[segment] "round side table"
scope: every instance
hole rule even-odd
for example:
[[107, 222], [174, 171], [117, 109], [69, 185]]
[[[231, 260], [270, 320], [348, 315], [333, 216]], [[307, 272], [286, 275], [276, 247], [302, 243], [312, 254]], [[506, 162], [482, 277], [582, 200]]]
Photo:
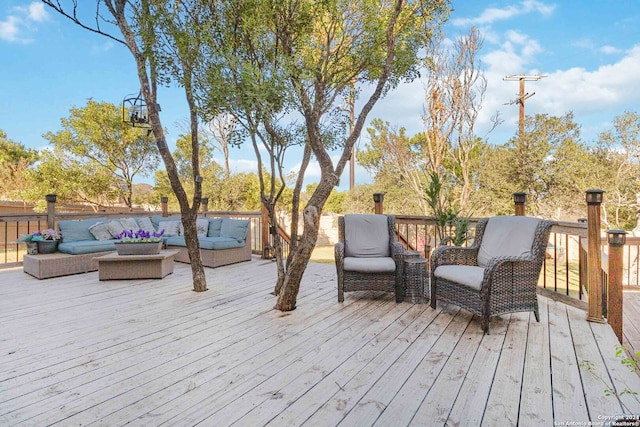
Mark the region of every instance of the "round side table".
[[427, 298], [425, 298], [426, 266], [426, 259], [421, 257], [413, 257], [409, 258], [405, 258], [404, 265], [404, 292], [405, 296], [404, 301], [416, 304], [422, 304], [427, 302]]

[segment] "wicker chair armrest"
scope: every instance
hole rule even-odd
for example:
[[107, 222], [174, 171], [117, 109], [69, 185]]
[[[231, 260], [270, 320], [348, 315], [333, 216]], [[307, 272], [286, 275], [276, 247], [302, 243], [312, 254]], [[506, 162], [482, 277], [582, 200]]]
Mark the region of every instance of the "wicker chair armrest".
[[344, 244], [343, 242], [339, 242], [334, 245], [334, 252], [335, 260], [336, 264], [341, 266], [341, 268], [344, 264]]
[[451, 246], [440, 246], [431, 254], [431, 270], [433, 271], [438, 265], [477, 265], [477, 260], [478, 248], [470, 248]]
[[509, 275], [512, 276], [518, 276], [522, 280], [527, 282], [532, 281], [537, 282], [539, 274], [539, 270], [535, 269], [536, 259], [534, 256], [527, 256], [523, 257], [513, 256], [503, 256], [490, 259], [484, 270], [484, 274], [481, 292], [490, 292], [490, 286], [494, 278], [494, 275], [500, 270], [506, 268], [510, 268]]
[[[497, 257], [490, 259], [488, 263], [485, 267], [485, 271], [492, 271], [506, 263], [515, 263], [513, 264], [522, 263], [531, 263], [535, 262], [535, 257], [531, 256], [522, 257], [512, 256], [503, 256], [501, 257]], [[515, 269], [518, 267], [514, 265]]]
[[391, 256], [394, 260], [396, 263], [396, 265], [401, 265], [404, 259], [405, 250], [401, 243], [397, 242], [393, 242], [392, 247], [392, 252]]

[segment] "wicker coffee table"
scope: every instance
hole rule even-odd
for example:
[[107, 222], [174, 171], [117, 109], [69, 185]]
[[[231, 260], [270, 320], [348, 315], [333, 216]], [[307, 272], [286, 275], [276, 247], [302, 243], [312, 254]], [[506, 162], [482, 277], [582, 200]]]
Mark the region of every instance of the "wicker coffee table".
[[173, 272], [173, 261], [177, 250], [162, 250], [159, 254], [149, 255], [119, 255], [116, 253], [94, 258], [98, 262], [99, 280], [155, 279], [161, 279]]
[[404, 292], [405, 296], [404, 301], [416, 304], [422, 304], [427, 302], [425, 295], [426, 269], [426, 259], [421, 257], [410, 257], [404, 259]]

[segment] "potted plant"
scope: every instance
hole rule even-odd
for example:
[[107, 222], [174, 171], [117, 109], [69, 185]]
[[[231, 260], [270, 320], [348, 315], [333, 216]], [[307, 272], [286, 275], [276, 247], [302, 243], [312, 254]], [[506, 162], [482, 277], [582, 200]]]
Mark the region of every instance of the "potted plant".
[[29, 254], [35, 254], [39, 253], [42, 254], [53, 253], [57, 251], [58, 244], [62, 237], [61, 233], [52, 229], [46, 229], [44, 230], [36, 231], [30, 234], [22, 235], [18, 242], [25, 242], [27, 245], [27, 250]]
[[21, 234], [19, 239], [16, 240], [16, 242], [22, 242], [26, 244], [27, 249], [27, 253], [30, 255], [34, 255], [38, 254], [38, 251], [37, 242], [33, 240], [34, 234], [32, 233], [30, 234]]
[[164, 230], [153, 233], [140, 229], [134, 233], [133, 230], [124, 230], [115, 237], [119, 240], [115, 244], [116, 250], [119, 255], [141, 255], [158, 254], [162, 247]]

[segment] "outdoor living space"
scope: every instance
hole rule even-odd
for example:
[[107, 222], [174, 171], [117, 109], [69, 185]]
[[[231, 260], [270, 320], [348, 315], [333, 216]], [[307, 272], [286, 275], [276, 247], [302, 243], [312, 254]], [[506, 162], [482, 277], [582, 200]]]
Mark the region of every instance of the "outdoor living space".
[[[492, 320], [490, 334], [483, 335], [478, 319], [454, 306], [439, 304], [435, 311], [427, 304], [396, 303], [393, 294], [362, 291], [346, 293], [344, 303], [338, 303], [335, 265], [311, 262], [304, 275], [296, 310], [284, 313], [273, 309], [276, 263], [254, 257], [254, 261], [205, 270], [209, 291], [200, 294], [193, 291], [190, 265], [176, 263], [174, 273], [162, 279], [98, 281], [98, 272], [40, 280], [25, 274], [21, 267], [0, 270], [0, 425], [123, 425], [163, 425], [320, 426], [485, 425], [490, 426], [519, 425], [548, 426], [591, 421], [595, 426], [623, 413], [640, 413], [640, 403], [623, 390], [640, 391], [640, 380], [615, 355], [617, 339], [608, 324], [587, 322], [584, 310], [540, 296], [540, 324], [530, 312], [508, 315]], [[624, 298], [639, 298], [634, 291]], [[620, 396], [604, 391], [612, 387]]]

